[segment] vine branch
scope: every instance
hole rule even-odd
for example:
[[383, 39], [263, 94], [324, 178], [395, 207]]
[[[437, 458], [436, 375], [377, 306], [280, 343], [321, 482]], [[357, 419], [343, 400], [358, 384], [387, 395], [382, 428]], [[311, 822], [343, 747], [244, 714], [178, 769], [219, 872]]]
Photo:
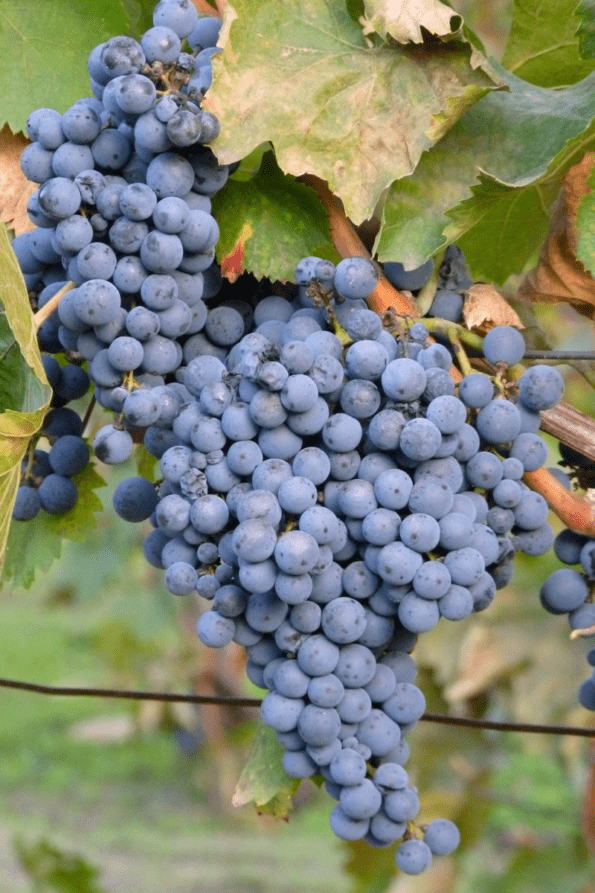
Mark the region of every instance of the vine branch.
[[[316, 192], [327, 214], [332, 242], [340, 255], [345, 258], [358, 256], [371, 259], [370, 254], [346, 215], [341, 202], [332, 192], [325, 181], [312, 174], [304, 174], [301, 178], [302, 182]], [[372, 309], [380, 313], [392, 308], [401, 315], [418, 316], [416, 308], [407, 296], [393, 287], [381, 271], [378, 284], [368, 300]]]
[[[232, 707], [250, 707], [259, 708], [262, 700], [257, 698], [205, 695], [196, 695], [151, 691], [121, 690], [96, 688], [51, 686], [4, 678], [0, 678], [0, 687], [27, 691], [46, 695], [99, 697], [135, 700], [144, 700], [204, 704]], [[544, 734], [555, 734], [595, 738], [595, 728], [523, 723], [508, 723], [454, 716], [447, 714], [427, 712], [420, 718], [422, 721], [491, 730]]]

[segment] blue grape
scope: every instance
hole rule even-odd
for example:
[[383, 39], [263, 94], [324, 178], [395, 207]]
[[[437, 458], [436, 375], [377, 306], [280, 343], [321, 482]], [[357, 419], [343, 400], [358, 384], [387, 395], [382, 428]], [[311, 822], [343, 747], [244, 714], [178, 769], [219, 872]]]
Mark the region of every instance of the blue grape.
[[75, 483], [70, 478], [60, 474], [52, 473], [45, 477], [39, 486], [37, 491], [41, 507], [49, 514], [61, 515], [71, 510], [76, 504], [78, 497], [78, 489]]
[[93, 444], [93, 449], [98, 459], [106, 464], [120, 464], [128, 459], [132, 453], [133, 443], [132, 438], [128, 431], [119, 429], [112, 425], [106, 425], [99, 430], [96, 435]]
[[512, 443], [509, 454], [509, 458], [517, 459], [522, 463], [524, 471], [534, 471], [542, 467], [547, 459], [548, 450], [544, 440], [536, 434], [530, 433], [520, 433]]
[[220, 19], [210, 16], [201, 16], [196, 23], [192, 31], [188, 36], [188, 41], [193, 50], [202, 49], [206, 47], [215, 47], [221, 27], [221, 23]]
[[395, 860], [398, 868], [406, 874], [415, 875], [419, 874], [426, 870], [430, 865], [432, 860], [432, 852], [427, 844], [423, 841], [415, 838], [412, 838], [401, 843], [398, 848], [396, 853]]
[[87, 466], [90, 456], [90, 449], [82, 438], [72, 435], [65, 435], [54, 442], [49, 452], [49, 464], [55, 474], [69, 477], [80, 472]]
[[143, 477], [132, 477], [121, 481], [115, 488], [112, 499], [115, 512], [120, 517], [129, 522], [137, 523], [150, 517], [157, 505], [158, 499], [156, 487]]
[[482, 350], [489, 363], [496, 364], [502, 362], [509, 366], [514, 365], [522, 360], [525, 349], [525, 343], [520, 331], [510, 326], [497, 326], [489, 331], [484, 339]]
[[426, 371], [417, 361], [406, 358], [399, 358], [388, 363], [381, 377], [382, 388], [387, 396], [392, 399], [405, 402], [415, 400], [423, 394], [427, 380]]
[[445, 819], [436, 819], [428, 824], [424, 831], [424, 841], [431, 851], [433, 855], [447, 855], [453, 852], [458, 846], [460, 842], [460, 832], [454, 823]]
[[543, 365], [536, 365], [524, 371], [519, 381], [519, 399], [530, 411], [537, 412], [552, 408], [561, 400], [564, 388], [564, 380], [555, 367]]
[[563, 568], [551, 573], [541, 588], [539, 594], [540, 602], [547, 611], [553, 614], [569, 613], [581, 607], [585, 602], [588, 595], [588, 588], [583, 576], [578, 572], [569, 568]]
[[414, 592], [410, 592], [403, 597], [398, 606], [398, 614], [399, 620], [405, 629], [415, 633], [426, 632], [433, 628], [438, 622], [440, 615], [436, 601], [427, 599], [418, 595]]
[[365, 258], [354, 257], [341, 260], [335, 269], [334, 286], [342, 297], [352, 300], [366, 298], [371, 294], [378, 282], [378, 273], [373, 263]]
[[91, 149], [95, 163], [100, 167], [107, 170], [116, 171], [121, 169], [129, 159], [132, 151], [132, 147], [129, 139], [123, 134], [116, 129], [107, 127], [96, 138], [91, 145]]
[[461, 318], [464, 304], [464, 298], [460, 293], [449, 289], [437, 289], [429, 309], [428, 315], [439, 318], [450, 320], [454, 322], [459, 322]]
[[32, 520], [39, 512], [42, 506], [41, 500], [37, 490], [30, 486], [22, 485], [18, 487], [15, 501], [12, 512], [12, 519], [20, 521], [25, 521]]

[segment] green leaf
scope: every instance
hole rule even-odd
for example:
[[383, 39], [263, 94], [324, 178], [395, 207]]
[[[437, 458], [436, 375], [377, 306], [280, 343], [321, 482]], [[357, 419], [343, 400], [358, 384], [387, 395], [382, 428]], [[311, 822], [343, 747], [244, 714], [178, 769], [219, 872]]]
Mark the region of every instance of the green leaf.
[[156, 4], [151, 0], [120, 0], [129, 21], [128, 27], [126, 33], [140, 41], [140, 39], [146, 30], [153, 27], [152, 14]]
[[595, 168], [592, 168], [586, 182], [592, 191], [582, 196], [579, 203], [576, 221], [576, 225], [579, 235], [576, 253], [577, 257], [592, 274], [595, 270], [595, 194], [593, 190], [595, 186]]
[[93, 464], [89, 464], [84, 470], [72, 478], [78, 488], [79, 497], [73, 509], [64, 515], [50, 515], [42, 511], [31, 521], [21, 522], [13, 522], [9, 531], [4, 568], [4, 577], [6, 581], [10, 580], [14, 586], [29, 588], [32, 584], [38, 571], [45, 572], [49, 569], [55, 559], [60, 558], [63, 539], [79, 542], [84, 542], [90, 532], [97, 527], [95, 513], [102, 510], [102, 505], [94, 490], [107, 485], [97, 472]]
[[33, 843], [28, 843], [18, 837], [13, 840], [15, 852], [22, 867], [33, 881], [36, 890], [51, 891], [55, 893], [103, 893], [94, 881], [100, 872], [80, 856], [65, 852], [44, 837]]
[[14, 332], [9, 323], [6, 310], [0, 300], [0, 413], [8, 411], [29, 413], [35, 411], [48, 400], [48, 386], [41, 381], [34, 373], [24, 357]]
[[[475, 275], [488, 275], [486, 270], [498, 269], [500, 280], [523, 267], [534, 249], [545, 237], [548, 206], [558, 192], [564, 172], [582, 156], [595, 136], [595, 72], [574, 86], [559, 91], [533, 86], [499, 69], [510, 90], [489, 93], [463, 116], [437, 146], [423, 156], [414, 174], [391, 185], [383, 210], [382, 225], [374, 249], [382, 261], [399, 260], [409, 268], [417, 267], [453, 238], [463, 235], [462, 216], [457, 227], [447, 231], [451, 223], [448, 213], [458, 214], [457, 205], [466, 202], [463, 211], [469, 228], [485, 213], [484, 188], [490, 193], [485, 198], [493, 201], [493, 185], [483, 187], [489, 181], [509, 186], [511, 217], [509, 225], [513, 227], [514, 209], [524, 211], [530, 202], [538, 206], [536, 195], [540, 193], [542, 205], [531, 238], [524, 240], [522, 252], [516, 238], [507, 247], [506, 256], [496, 259], [491, 251], [494, 230], [487, 231], [475, 253], [481, 261], [480, 268], [472, 269]], [[530, 188], [537, 190], [531, 199], [519, 200], [515, 190]], [[501, 215], [505, 200], [503, 191], [499, 196]], [[518, 219], [519, 227], [526, 221]]]
[[437, 0], [403, 0], [398, 5], [390, 0], [365, 0], [365, 12], [367, 20], [374, 30], [386, 40], [390, 37], [401, 43], [422, 43], [424, 39], [422, 27], [429, 33], [444, 39], [452, 39], [462, 29], [463, 19], [450, 8]]
[[243, 271], [252, 272], [258, 279], [266, 275], [273, 280], [293, 278], [297, 258], [314, 255], [336, 260], [337, 256], [330, 239], [327, 216], [315, 192], [289, 175], [283, 174], [276, 162], [273, 151], [268, 151], [262, 158], [259, 170], [253, 178], [247, 181], [230, 180], [225, 189], [213, 197], [213, 210], [221, 231], [217, 252], [223, 273], [233, 280]]
[[149, 453], [144, 444], [137, 444], [135, 451], [135, 458], [137, 474], [152, 482], [156, 481], [156, 470], [158, 467], [158, 461], [155, 456]]
[[357, 223], [371, 216], [382, 192], [393, 180], [412, 173], [422, 153], [436, 143], [471, 105], [494, 86], [493, 68], [484, 62], [489, 72], [472, 67], [470, 43], [430, 41], [426, 44], [406, 47], [368, 46], [359, 24], [353, 21], [345, 5], [334, 0], [303, 0], [290, 4], [267, 0], [237, 0], [234, 10], [229, 7], [224, 32], [230, 30], [224, 52], [213, 59], [214, 84], [207, 94], [204, 105], [221, 120], [221, 134], [211, 147], [222, 163], [237, 161], [268, 140], [273, 143], [279, 165], [286, 172], [298, 176], [309, 171], [328, 181], [332, 190], [343, 199], [348, 215]]
[[549, 215], [546, 210], [549, 200], [544, 202], [542, 191], [538, 186], [513, 189], [484, 175], [480, 175], [480, 185], [472, 187], [473, 198], [461, 203], [448, 214], [455, 221], [446, 228], [445, 233], [450, 241], [457, 243], [463, 252], [471, 270], [481, 272], [482, 277], [497, 284], [504, 283], [512, 271], [521, 271], [528, 260], [539, 248], [549, 223]]
[[351, 842], [341, 842], [341, 845], [347, 856], [345, 870], [352, 883], [349, 893], [385, 893], [389, 888], [397, 872], [395, 861], [396, 844], [379, 850], [371, 847], [362, 839]]
[[99, 4], [94, 0], [27, 0], [26, 4], [18, 0], [0, 0], [0, 54], [3, 63], [0, 73], [0, 129], [7, 122], [13, 134], [25, 130], [27, 116], [37, 107], [51, 107], [63, 112], [79, 98], [90, 94], [89, 79], [86, 63], [87, 56], [96, 45], [115, 35], [127, 33], [129, 21], [120, 0], [104, 0]]
[[579, 17], [580, 21], [576, 34], [579, 40], [579, 54], [582, 59], [595, 59], [595, 4], [594, 0], [581, 0], [576, 8], [575, 15]]
[[299, 786], [299, 781], [290, 777], [282, 767], [283, 748], [277, 740], [274, 731], [260, 722], [255, 731], [249, 756], [238, 781], [232, 800], [233, 805], [239, 807], [253, 801], [259, 813], [270, 814], [277, 818], [286, 819], [292, 806], [292, 798]]
[[494, 804], [490, 819], [490, 827], [502, 833], [512, 826], [526, 825], [529, 817], [532, 832], [551, 835], [554, 839], [566, 834], [574, 834], [579, 824], [577, 796], [567, 782], [567, 774], [558, 761], [551, 756], [537, 752], [509, 754], [506, 762], [497, 769], [489, 784], [497, 792], [507, 791], [507, 796]]
[[557, 87], [569, 85], [586, 77], [594, 69], [595, 61], [579, 56], [579, 41], [575, 16], [576, 0], [552, 0], [545, 4], [540, 0], [515, 0], [513, 21], [502, 61], [503, 65], [516, 75], [531, 83], [546, 87]]

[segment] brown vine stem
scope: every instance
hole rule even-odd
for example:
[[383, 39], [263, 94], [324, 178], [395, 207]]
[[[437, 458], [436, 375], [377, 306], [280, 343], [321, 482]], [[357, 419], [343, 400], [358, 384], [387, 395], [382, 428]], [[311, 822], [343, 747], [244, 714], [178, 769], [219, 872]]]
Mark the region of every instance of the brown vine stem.
[[[370, 259], [370, 253], [366, 248], [347, 217], [340, 201], [332, 192], [325, 181], [312, 174], [304, 174], [301, 178], [302, 182], [316, 192], [327, 214], [332, 242], [342, 258], [358, 256]], [[402, 293], [395, 289], [380, 271], [378, 285], [368, 300], [372, 309], [380, 313], [392, 308], [399, 314], [417, 317], [417, 311], [413, 303]]]
[[585, 497], [581, 497], [569, 491], [552, 475], [544, 467], [536, 471], [525, 473], [524, 479], [528, 486], [543, 496], [552, 510], [570, 529], [586, 535], [595, 537], [595, 514], [593, 504]]
[[[232, 707], [249, 707], [260, 708], [262, 701], [257, 698], [186, 694], [152, 691], [122, 690], [95, 688], [51, 686], [15, 680], [0, 678], [0, 687], [47, 695], [70, 696], [80, 696], [140, 700], [205, 704]], [[423, 721], [498, 731], [566, 735], [595, 738], [595, 728], [538, 724], [500, 722], [427, 712], [419, 719]]]
[[76, 287], [76, 284], [72, 281], [70, 281], [61, 289], [41, 308], [34, 314], [33, 319], [36, 332], [37, 332], [43, 323], [54, 313], [58, 306], [63, 295], [72, 289]]

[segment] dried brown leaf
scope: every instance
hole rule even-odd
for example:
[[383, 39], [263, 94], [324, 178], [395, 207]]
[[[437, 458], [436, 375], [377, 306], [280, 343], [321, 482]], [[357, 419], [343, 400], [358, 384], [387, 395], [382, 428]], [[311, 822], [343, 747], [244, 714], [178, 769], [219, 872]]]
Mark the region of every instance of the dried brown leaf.
[[20, 155], [29, 142], [22, 134], [14, 135], [6, 124], [0, 132], [0, 218], [18, 234], [33, 230], [34, 225], [27, 216], [27, 202], [30, 196], [37, 188], [35, 184], [27, 180], [20, 168]]
[[494, 326], [506, 325], [521, 328], [525, 327], [517, 314], [513, 309], [491, 284], [476, 283], [469, 288], [463, 309], [463, 315], [466, 326], [470, 329], [483, 328], [488, 329]]
[[573, 166], [564, 177], [561, 192], [551, 218], [549, 232], [537, 265], [527, 276], [520, 288], [517, 297], [521, 300], [544, 303], [569, 302], [580, 313], [593, 318], [595, 311], [595, 280], [576, 256], [578, 237], [576, 220], [579, 203], [582, 197], [592, 191], [587, 181], [595, 160], [595, 151], [588, 151], [580, 162]]

